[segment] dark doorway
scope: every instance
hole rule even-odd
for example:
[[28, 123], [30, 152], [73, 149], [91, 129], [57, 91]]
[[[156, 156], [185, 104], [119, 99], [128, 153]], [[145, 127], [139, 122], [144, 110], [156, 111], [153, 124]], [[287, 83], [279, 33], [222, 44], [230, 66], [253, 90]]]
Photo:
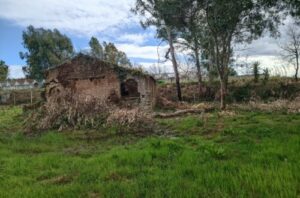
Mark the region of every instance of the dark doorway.
[[140, 95], [140, 93], [138, 91], [138, 83], [133, 79], [129, 79], [125, 81], [126, 82], [121, 83], [121, 96], [124, 97], [139, 97]]

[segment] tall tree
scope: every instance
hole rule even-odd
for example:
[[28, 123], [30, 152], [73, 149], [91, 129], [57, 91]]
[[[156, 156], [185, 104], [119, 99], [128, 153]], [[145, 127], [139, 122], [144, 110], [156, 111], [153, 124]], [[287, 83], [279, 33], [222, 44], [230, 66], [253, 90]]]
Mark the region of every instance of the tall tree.
[[23, 33], [23, 44], [27, 51], [28, 52], [20, 52], [20, 57], [26, 60], [28, 66], [24, 67], [23, 70], [27, 77], [40, 80], [44, 78], [43, 74], [44, 70], [53, 66], [59, 64], [63, 61], [73, 56], [74, 50], [71, 41], [67, 36], [62, 34], [56, 29], [52, 30], [40, 28], [34, 28], [33, 26], [29, 26]]
[[297, 17], [299, 20], [300, 14], [300, 4], [299, 0], [285, 0], [286, 3], [289, 9], [291, 15]]
[[117, 60], [117, 64], [122, 66], [131, 67], [132, 67], [132, 64], [127, 56], [125, 52], [119, 51], [118, 50]]
[[117, 47], [112, 43], [107, 43], [105, 42], [103, 43], [104, 47], [104, 60], [108, 62], [122, 66], [124, 66], [131, 67], [132, 65], [129, 59], [125, 53], [117, 49]]
[[202, 85], [202, 73], [203, 67], [201, 63], [201, 59], [203, 56], [205, 48], [206, 47], [208, 43], [209, 37], [206, 25], [201, 19], [203, 19], [201, 9], [198, 8], [198, 4], [196, 3], [187, 3], [183, 9], [185, 9], [184, 14], [185, 12], [184, 19], [181, 20], [185, 22], [183, 23], [179, 23], [178, 26], [181, 32], [182, 32], [181, 37], [184, 39], [183, 42], [179, 42], [188, 50], [191, 50], [190, 56], [191, 56], [195, 64], [197, 70], [197, 74], [200, 96], [202, 91], [201, 89]]
[[220, 81], [221, 109], [225, 109], [226, 107], [225, 97], [227, 89], [227, 83], [229, 72], [230, 61], [233, 51], [232, 47], [234, 42], [247, 42], [249, 43], [253, 40], [258, 38], [263, 34], [265, 29], [268, 28], [273, 32], [275, 32], [277, 22], [279, 22], [279, 15], [270, 9], [268, 10], [269, 6], [268, 2], [251, 0], [195, 0], [199, 5], [205, 14], [204, 17], [206, 23], [213, 41], [212, 60], [217, 69]]
[[108, 43], [104, 42], [103, 44], [104, 46], [104, 60], [111, 63], [117, 64], [118, 50], [114, 44], [112, 43]]
[[100, 43], [97, 38], [93, 37], [92, 37], [89, 42], [89, 47], [90, 45], [91, 50], [90, 52], [92, 56], [98, 58], [102, 60], [104, 59], [104, 54], [102, 45]]
[[295, 73], [294, 75], [295, 81], [298, 81], [299, 66], [300, 56], [300, 30], [294, 24], [292, 27], [292, 25], [288, 27], [287, 32], [287, 41], [284, 45], [280, 46], [283, 52], [283, 59], [287, 61], [289, 63], [293, 64], [295, 68]]
[[179, 73], [178, 68], [178, 63], [176, 59], [176, 55], [175, 50], [174, 43], [178, 37], [178, 33], [177, 26], [182, 18], [183, 11], [181, 8], [187, 3], [183, 1], [173, 0], [136, 0], [135, 7], [131, 10], [136, 14], [138, 14], [144, 17], [144, 20], [141, 21], [142, 27], [147, 28], [151, 26], [155, 26], [157, 31], [157, 37], [165, 41], [169, 44], [169, 49], [166, 57], [170, 59], [172, 63], [175, 76], [177, 92], [178, 100], [182, 102], [182, 97], [181, 90]]
[[8, 67], [3, 60], [0, 60], [0, 81], [3, 81], [7, 79], [8, 78], [8, 74], [9, 72]]

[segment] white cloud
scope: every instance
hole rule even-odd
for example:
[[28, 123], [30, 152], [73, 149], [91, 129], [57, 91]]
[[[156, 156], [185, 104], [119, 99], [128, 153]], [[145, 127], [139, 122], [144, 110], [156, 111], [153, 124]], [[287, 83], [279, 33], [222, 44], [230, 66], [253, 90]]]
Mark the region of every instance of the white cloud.
[[159, 47], [155, 46], [141, 46], [134, 44], [116, 44], [117, 48], [124, 52], [129, 56], [127, 57], [133, 58], [150, 59], [154, 61], [159, 59], [162, 60], [164, 59], [164, 55], [168, 47], [165, 45]]
[[[250, 64], [256, 61], [260, 62], [261, 68], [268, 68], [272, 75], [289, 76], [294, 75], [295, 70], [293, 65], [287, 63], [281, 59], [281, 50], [280, 45], [286, 43], [287, 37], [287, 26], [294, 24], [294, 20], [290, 17], [289, 17], [284, 21], [284, 25], [280, 26], [279, 29], [281, 37], [276, 39], [268, 36], [263, 37], [255, 41], [249, 45], [240, 46], [236, 46], [235, 51], [235, 55], [238, 56], [242, 59], [242, 63], [246, 61], [249, 65]], [[243, 68], [238, 70], [240, 74], [252, 73], [251, 68]]]
[[24, 78], [25, 76], [22, 70], [22, 66], [20, 65], [10, 65], [9, 68], [9, 78], [16, 79], [20, 78]]
[[118, 41], [122, 42], [131, 43], [139, 45], [145, 43], [148, 39], [153, 38], [154, 38], [154, 34], [150, 32], [148, 32], [146, 33], [129, 34], [124, 34], [120, 36], [117, 40]]
[[278, 56], [259, 56], [255, 57], [251, 57], [250, 56], [249, 61], [253, 62], [255, 61], [259, 61], [262, 69], [268, 68], [272, 75], [287, 76], [293, 76], [295, 71], [294, 67], [291, 65], [287, 63], [282, 61]]
[[[139, 30], [132, 33], [131, 27], [135, 27], [139, 26], [137, 17], [130, 13], [130, 9], [136, 0], [118, 0], [114, 1], [110, 0], [36, 0], [0, 0], [0, 18], [6, 19], [22, 27], [33, 25], [37, 27], [54, 28], [73, 34], [88, 37], [95, 35], [101, 35], [102, 41], [104, 37], [120, 43], [115, 45], [127, 54], [130, 58], [139, 59], [147, 59], [147, 61], [142, 60], [140, 63], [148, 67], [154, 63], [157, 63], [158, 59], [163, 60], [166, 51], [168, 47], [163, 45], [158, 48], [154, 45], [145, 45], [145, 43], [155, 36], [155, 29], [152, 27], [144, 33]], [[244, 51], [238, 51], [237, 53], [244, 57], [248, 56], [250, 61], [258, 60], [262, 63], [262, 67], [271, 67], [276, 69], [284, 64], [276, 58], [280, 49], [277, 44], [277, 41], [269, 37], [265, 37], [253, 42], [251, 45], [246, 46]], [[10, 66], [11, 77], [23, 77], [24, 75], [20, 66]], [[280, 28], [284, 40], [284, 33], [285, 27]], [[285, 23], [289, 24], [293, 21], [289, 17]], [[165, 65], [170, 68], [170, 63], [160, 64]], [[130, 33], [123, 32], [126, 30], [131, 30]], [[290, 75], [291, 68], [288, 72]]]
[[137, 21], [136, 17], [132, 15], [129, 11], [135, 0], [120, 0], [116, 1], [106, 0], [60, 0], [0, 0], [0, 18], [10, 20], [23, 27], [30, 25], [33, 25], [37, 27], [55, 28], [77, 34], [91, 36], [105, 31], [106, 34], [117, 31], [122, 27], [129, 26], [133, 21]]

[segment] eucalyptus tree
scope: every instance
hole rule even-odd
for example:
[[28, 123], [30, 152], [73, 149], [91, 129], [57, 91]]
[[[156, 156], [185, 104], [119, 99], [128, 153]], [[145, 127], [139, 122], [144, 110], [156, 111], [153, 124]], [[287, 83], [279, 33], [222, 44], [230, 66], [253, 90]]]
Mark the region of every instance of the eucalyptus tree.
[[109, 42], [109, 43], [103, 42], [104, 50], [103, 56], [104, 54], [103, 60], [104, 60], [111, 63], [123, 66], [132, 67], [132, 65], [129, 59], [125, 53], [117, 49], [117, 48], [114, 44]]
[[204, 16], [200, 16], [204, 14], [201, 8], [199, 8], [197, 1], [188, 1], [185, 7], [180, 9], [184, 9], [184, 15], [181, 16], [185, 17], [181, 20], [184, 23], [178, 23], [177, 26], [181, 33], [181, 38], [183, 39], [180, 43], [184, 48], [185, 50], [189, 50], [191, 51], [190, 55], [195, 64], [197, 70], [197, 74], [200, 96], [202, 92], [201, 88], [202, 86], [202, 74], [203, 66], [202, 62], [205, 55], [205, 53], [209, 51], [209, 34], [206, 23], [203, 20]]
[[127, 56], [125, 52], [121, 51], [118, 51], [117, 60], [117, 64], [122, 66], [129, 67], [131, 68], [132, 66], [132, 64], [130, 60]]
[[[182, 97], [181, 90], [179, 73], [178, 68], [178, 63], [176, 59], [175, 47], [174, 44], [179, 36], [179, 32], [177, 28], [178, 24], [182, 23], [181, 19], [185, 17], [183, 17], [184, 13], [185, 15], [183, 7], [186, 6], [187, 1], [173, 0], [136, 0], [135, 7], [131, 10], [136, 14], [142, 16], [141, 24], [143, 28], [147, 28], [151, 26], [155, 26], [157, 31], [157, 37], [168, 43], [169, 49], [165, 57], [170, 59], [172, 63], [175, 75], [176, 85], [178, 100], [182, 102]], [[169, 54], [171, 57], [169, 58]]]
[[94, 57], [98, 58], [102, 60], [104, 59], [104, 54], [102, 45], [100, 43], [97, 38], [93, 37], [92, 37], [89, 42], [89, 45], [91, 49], [90, 54]]
[[70, 58], [74, 55], [74, 51], [73, 46], [70, 39], [65, 35], [61, 34], [57, 29], [52, 30], [40, 28], [34, 28], [33, 26], [29, 26], [23, 33], [23, 46], [28, 50], [25, 52], [20, 52], [20, 58], [25, 59], [28, 66], [24, 67], [23, 70], [27, 77], [40, 80], [44, 78], [43, 74], [44, 70], [60, 63]]
[[212, 38], [213, 43], [211, 53], [213, 63], [217, 68], [220, 84], [221, 109], [225, 109], [226, 107], [225, 97], [227, 89], [227, 81], [230, 69], [230, 61], [233, 51], [233, 45], [235, 42], [239, 43], [246, 42], [250, 43], [254, 40], [262, 36], [266, 29], [268, 29], [275, 35], [278, 23], [280, 22], [280, 15], [278, 15], [275, 9], [270, 9], [272, 5], [269, 2], [253, 0], [196, 0], [200, 7], [205, 12], [204, 17], [205, 22], [209, 30], [209, 34]]
[[282, 55], [283, 59], [289, 63], [293, 64], [295, 68], [295, 72], [294, 77], [295, 81], [298, 81], [298, 76], [300, 65], [300, 28], [299, 28], [295, 25], [290, 25], [287, 30], [287, 39], [286, 43], [279, 47], [281, 48], [283, 53]]

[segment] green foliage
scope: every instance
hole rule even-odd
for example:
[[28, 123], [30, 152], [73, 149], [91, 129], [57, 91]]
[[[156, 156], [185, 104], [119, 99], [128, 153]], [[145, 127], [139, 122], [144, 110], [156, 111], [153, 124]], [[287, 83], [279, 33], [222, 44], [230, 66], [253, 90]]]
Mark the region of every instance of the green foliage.
[[190, 4], [184, 1], [172, 0], [165, 1], [163, 0], [154, 1], [152, 0], [136, 0], [135, 6], [132, 10], [134, 13], [142, 16], [141, 25], [145, 28], [152, 26], [156, 27], [157, 37], [164, 41], [165, 41], [169, 44], [169, 48], [165, 55], [165, 58], [171, 60], [173, 68], [175, 74], [176, 88], [178, 100], [182, 102], [182, 96], [180, 83], [180, 79], [174, 44], [179, 37], [180, 33], [177, 28], [180, 28], [180, 22], [183, 22], [182, 19], [184, 12], [183, 7]]
[[167, 83], [163, 80], [158, 80], [157, 83], [159, 85], [165, 85]]
[[108, 62], [122, 66], [131, 67], [132, 65], [129, 59], [125, 53], [121, 51], [119, 51], [113, 43], [108, 43], [104, 42], [104, 60]]
[[236, 70], [231, 66], [229, 66], [229, 69], [228, 76], [238, 76], [238, 74]]
[[140, 14], [138, 15], [144, 16], [143, 21], [141, 21], [141, 25], [145, 28], [152, 26], [156, 26], [157, 34], [158, 38], [160, 38], [165, 41], [169, 41], [168, 31], [170, 31], [174, 40], [179, 34], [178, 29], [180, 25], [181, 18], [184, 13], [183, 10], [188, 4], [184, 1], [172, 0], [165, 1], [161, 0], [156, 1], [148, 0], [136, 0], [135, 7], [131, 10], [136, 14]]
[[131, 67], [132, 67], [132, 65], [129, 59], [125, 53], [126, 52], [118, 51], [117, 58], [117, 64], [122, 66]]
[[104, 42], [104, 47], [105, 51], [104, 58], [105, 60], [111, 63], [117, 64], [118, 60], [117, 61], [118, 55], [118, 50], [113, 43], [108, 43]]
[[[129, 135], [120, 136], [104, 129], [84, 131], [48, 132], [35, 137], [27, 137], [20, 134], [22, 118], [21, 109], [17, 107], [13, 108], [1, 107], [0, 112], [0, 193], [2, 197], [196, 197], [200, 195], [204, 197], [295, 197], [299, 196], [300, 164], [299, 154], [300, 128], [300, 115], [295, 114], [289, 115], [245, 112], [234, 116], [219, 116], [215, 114], [211, 114], [204, 125], [188, 124], [194, 128], [193, 135], [183, 128], [179, 134], [175, 133], [170, 137], [155, 136], [142, 138]], [[200, 118], [190, 116], [187, 118], [169, 119], [175, 122], [190, 122]], [[17, 185], [19, 190], [14, 190]]]
[[28, 26], [26, 30], [23, 33], [23, 42], [24, 48], [26, 48], [28, 52], [20, 52], [20, 57], [26, 60], [28, 66], [24, 67], [23, 70], [27, 77], [39, 80], [44, 78], [43, 72], [47, 69], [54, 66], [59, 64], [73, 56], [74, 50], [71, 41], [67, 36], [62, 34], [56, 29], [52, 30], [40, 28], [35, 28], [32, 26]]
[[102, 45], [100, 44], [97, 38], [94, 37], [93, 36], [89, 42], [89, 45], [91, 49], [91, 53], [90, 51], [91, 56], [98, 58], [102, 60], [104, 59], [104, 53]]
[[8, 67], [3, 60], [0, 60], [0, 81], [3, 81], [7, 79], [9, 70], [8, 71]]
[[300, 5], [298, 0], [283, 0], [284, 3], [285, 1], [287, 9], [289, 13], [297, 19], [299, 19], [300, 15]]
[[256, 84], [259, 80], [260, 72], [259, 74], [260, 66], [259, 68], [260, 64], [259, 62], [255, 62], [253, 65], [253, 73], [254, 81]]
[[266, 84], [269, 80], [270, 76], [269, 71], [269, 69], [267, 68], [263, 70], [263, 83]]
[[245, 102], [250, 100], [251, 96], [251, 92], [252, 88], [248, 85], [246, 85], [242, 87], [236, 87], [232, 88], [230, 93], [229, 94], [228, 100], [229, 99], [230, 99], [236, 102]]

